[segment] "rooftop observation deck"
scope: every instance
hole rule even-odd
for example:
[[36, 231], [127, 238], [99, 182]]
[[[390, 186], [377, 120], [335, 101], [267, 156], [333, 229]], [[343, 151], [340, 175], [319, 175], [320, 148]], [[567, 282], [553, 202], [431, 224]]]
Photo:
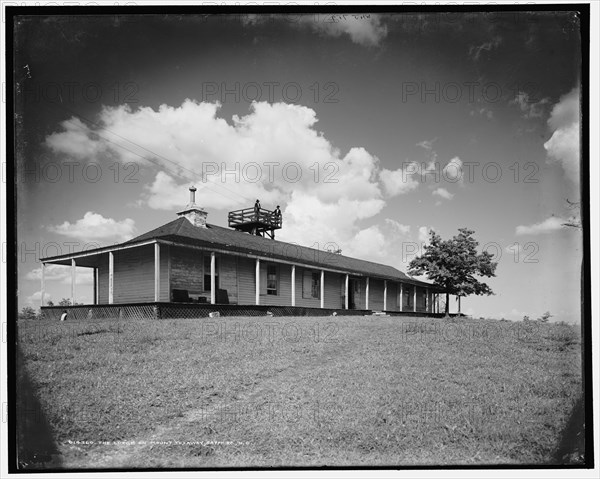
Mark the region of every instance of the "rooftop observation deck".
[[256, 212], [254, 208], [247, 208], [229, 212], [228, 217], [228, 226], [237, 230], [261, 236], [267, 235], [274, 240], [274, 231], [282, 228], [282, 215], [277, 216], [274, 211], [260, 208]]

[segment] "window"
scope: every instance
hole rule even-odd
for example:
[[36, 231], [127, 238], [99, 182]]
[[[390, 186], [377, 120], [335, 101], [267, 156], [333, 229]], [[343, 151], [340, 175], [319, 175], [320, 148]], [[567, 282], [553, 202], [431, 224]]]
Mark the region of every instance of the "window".
[[312, 273], [312, 297], [315, 298], [319, 299], [320, 297], [320, 274], [318, 273]]
[[278, 295], [278, 273], [276, 265], [267, 265], [267, 295]]
[[314, 298], [319, 299], [320, 297], [320, 273], [308, 271], [304, 271], [303, 280], [302, 297], [310, 299]]
[[[204, 291], [211, 291], [211, 255], [204, 255]], [[218, 258], [215, 258], [215, 284], [217, 291], [219, 288], [219, 262]]]

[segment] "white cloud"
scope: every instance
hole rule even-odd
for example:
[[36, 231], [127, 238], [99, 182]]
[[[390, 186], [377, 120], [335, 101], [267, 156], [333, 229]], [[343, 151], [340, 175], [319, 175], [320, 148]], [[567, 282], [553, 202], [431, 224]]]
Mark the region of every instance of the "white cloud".
[[432, 229], [426, 226], [420, 226], [418, 230], [418, 241], [424, 244], [429, 244], [429, 233]]
[[[317, 15], [307, 14], [305, 15], [291, 16], [289, 21], [286, 26], [290, 25], [300, 28], [309, 28], [318, 33], [334, 37], [339, 37], [346, 34], [354, 43], [367, 47], [378, 46], [387, 35], [388, 31], [387, 26], [383, 23], [381, 15], [371, 14], [327, 14]], [[256, 25], [270, 21], [274, 20], [266, 15], [246, 15], [243, 20], [246, 25]]]
[[565, 220], [558, 217], [552, 216], [541, 222], [526, 226], [524, 225], [520, 225], [516, 227], [516, 235], [534, 235], [550, 233], [550, 232], [562, 229]]
[[73, 223], [66, 221], [59, 225], [46, 227], [49, 231], [75, 239], [85, 241], [92, 241], [96, 242], [112, 240], [119, 241], [124, 241], [132, 238], [135, 232], [135, 224], [134, 220], [127, 218], [121, 221], [117, 221], [111, 218], [105, 218], [100, 214], [89, 211], [85, 213], [84, 217]]
[[448, 200], [450, 200], [455, 196], [447, 190], [445, 188], [439, 187], [432, 192], [432, 195], [441, 197], [442, 198]]
[[480, 45], [474, 45], [470, 46], [469, 51], [469, 55], [473, 60], [477, 61], [481, 58], [483, 51], [490, 52], [501, 44], [502, 40], [501, 36], [495, 36], [491, 41], [485, 42]]
[[78, 118], [73, 117], [60, 123], [64, 131], [53, 133], [46, 137], [45, 142], [46, 146], [54, 152], [76, 159], [83, 160], [91, 158], [97, 158], [105, 155], [107, 151], [106, 144], [99, 142], [92, 131]]
[[580, 159], [580, 131], [579, 120], [580, 116], [579, 89], [575, 88], [570, 92], [562, 97], [558, 103], [553, 107], [548, 123], [553, 133], [551, 137], [544, 145], [548, 155], [550, 162], [559, 162], [564, 169], [566, 177], [577, 185], [579, 184]]
[[[40, 306], [41, 296], [41, 291], [37, 291], [30, 295], [25, 298], [25, 304], [29, 306], [38, 307]], [[45, 302], [51, 300], [51, 295], [47, 293], [46, 292], [44, 296]]]
[[428, 151], [432, 151], [434, 142], [437, 141], [437, 137], [431, 140], [423, 140], [415, 145], [423, 148]]
[[454, 183], [462, 183], [464, 177], [462, 168], [463, 164], [462, 160], [458, 157], [454, 157], [444, 166], [443, 171], [443, 178], [447, 181]]
[[380, 179], [387, 194], [392, 197], [398, 195], [405, 194], [418, 188], [420, 182], [414, 178], [414, 173], [419, 171], [417, 163], [410, 163], [414, 167], [413, 169], [407, 168], [403, 169], [401, 168], [394, 170], [382, 169], [380, 173]]
[[405, 235], [409, 234], [411, 230], [411, 229], [410, 225], [405, 225], [397, 221], [390, 218], [385, 218], [385, 223], [390, 226], [393, 230], [400, 234]]
[[365, 46], [378, 46], [383, 39], [387, 36], [388, 31], [387, 26], [383, 24], [379, 15], [370, 14], [366, 15], [356, 14], [347, 14], [343, 15], [334, 15], [325, 20], [315, 21], [314, 16], [306, 17], [313, 29], [319, 32], [336, 37], [346, 33], [354, 43]]
[[[44, 277], [45, 281], [58, 281], [64, 284], [71, 284], [71, 270], [69, 266], [51, 264], [45, 265]], [[76, 268], [76, 285], [92, 284], [93, 280], [93, 271], [89, 268]], [[36, 281], [41, 281], [41, 266], [32, 270], [25, 275], [25, 279]]]

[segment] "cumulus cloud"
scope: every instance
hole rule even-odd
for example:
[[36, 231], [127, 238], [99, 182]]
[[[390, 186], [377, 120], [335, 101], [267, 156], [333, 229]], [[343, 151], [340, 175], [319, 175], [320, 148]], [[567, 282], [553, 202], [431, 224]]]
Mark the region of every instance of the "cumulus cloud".
[[408, 193], [418, 188], [419, 182], [414, 175], [419, 172], [418, 164], [414, 163], [410, 163], [408, 168], [401, 168], [394, 170], [382, 169], [380, 173], [380, 179], [383, 185], [385, 192], [391, 197]]
[[429, 244], [429, 233], [432, 229], [426, 226], [420, 226], [418, 230], [418, 241], [424, 244]]
[[567, 94], [561, 97], [559, 101], [552, 109], [548, 124], [552, 132], [552, 136], [544, 145], [548, 156], [549, 162], [555, 162], [560, 163], [565, 173], [566, 177], [577, 185], [579, 184], [580, 161], [580, 108], [579, 89], [576, 88]]
[[406, 235], [410, 233], [411, 229], [410, 225], [405, 225], [395, 220], [390, 218], [386, 218], [384, 222], [388, 225], [395, 231], [402, 235]]
[[450, 193], [447, 189], [440, 187], [431, 192], [433, 193], [431, 194], [447, 200], [451, 200], [454, 196], [454, 194]]
[[[286, 226], [277, 237], [311, 245], [314, 241], [348, 243], [360, 229], [359, 221], [377, 215], [385, 207], [384, 191], [395, 195], [416, 188], [417, 182], [395, 183], [397, 171], [391, 179], [382, 174], [379, 159], [360, 147], [352, 148], [344, 154], [332, 145], [315, 127], [317, 120], [315, 111], [304, 106], [281, 103], [254, 102], [247, 116], [233, 116], [231, 124], [217, 115], [221, 104], [187, 100], [179, 107], [161, 106], [156, 110], [146, 107], [133, 110], [127, 106], [105, 108], [100, 112], [100, 123], [103, 132], [112, 135], [111, 142], [106, 142], [102, 136], [87, 134], [86, 139], [93, 145], [77, 150], [89, 152], [88, 161], [99, 161], [109, 152], [112, 160], [117, 159], [123, 162], [136, 161], [154, 169], [157, 164], [160, 169], [145, 187], [138, 205], [152, 208], [176, 211], [188, 202], [187, 188], [193, 182], [198, 189], [195, 202], [207, 209], [234, 209], [251, 206], [258, 197], [266, 209], [281, 204]], [[76, 224], [67, 223], [51, 228], [57, 232], [70, 236], [101, 238], [110, 231], [124, 237], [133, 230], [133, 223], [104, 220], [100, 215], [88, 217]], [[69, 154], [71, 150], [60, 151], [61, 143], [53, 141], [56, 154]], [[98, 220], [93, 230], [85, 226], [94, 218]]]
[[84, 217], [72, 223], [68, 221], [58, 225], [47, 227], [48, 231], [83, 241], [95, 241], [99, 242], [112, 240], [119, 241], [124, 241], [132, 238], [135, 232], [135, 224], [134, 220], [127, 218], [121, 221], [117, 221], [111, 218], [105, 218], [100, 214], [89, 211], [85, 213]]
[[516, 235], [531, 235], [546, 234], [563, 228], [563, 224], [565, 220], [558, 217], [552, 216], [541, 222], [530, 225], [520, 225], [516, 227]]
[[[36, 291], [31, 295], [27, 296], [25, 300], [25, 304], [29, 306], [38, 306], [40, 305], [41, 297], [41, 291]], [[46, 292], [44, 296], [45, 302], [51, 300], [51, 295], [47, 293]]]
[[443, 171], [443, 176], [446, 181], [453, 183], [462, 182], [464, 178], [463, 171], [463, 164], [462, 160], [458, 157], [454, 157], [444, 166]]

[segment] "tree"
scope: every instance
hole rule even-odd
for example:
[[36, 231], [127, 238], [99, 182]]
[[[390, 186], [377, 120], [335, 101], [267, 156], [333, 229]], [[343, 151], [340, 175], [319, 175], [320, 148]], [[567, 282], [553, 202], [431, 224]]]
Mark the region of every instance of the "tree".
[[487, 252], [478, 253], [477, 248], [479, 244], [472, 236], [474, 231], [464, 228], [459, 228], [459, 234], [448, 240], [444, 240], [432, 230], [429, 234], [429, 244], [424, 247], [424, 253], [419, 257], [412, 260], [409, 265], [409, 275], [425, 275], [435, 284], [444, 288], [446, 295], [445, 314], [449, 316], [449, 299], [450, 293], [459, 297], [473, 295], [489, 295], [494, 294], [490, 287], [486, 284], [477, 280], [475, 276], [494, 277], [497, 263], [492, 261], [493, 255]]
[[63, 298], [59, 301], [58, 306], [63, 306], [61, 307], [67, 306], [71, 306], [71, 300], [66, 298]]
[[34, 308], [30, 306], [27, 306], [22, 309], [21, 313], [19, 313], [19, 319], [27, 319], [31, 320], [32, 319], [36, 319], [37, 315], [37, 314]]
[[539, 322], [548, 322], [549, 318], [553, 316], [549, 311], [547, 311], [539, 318], [538, 319]]

